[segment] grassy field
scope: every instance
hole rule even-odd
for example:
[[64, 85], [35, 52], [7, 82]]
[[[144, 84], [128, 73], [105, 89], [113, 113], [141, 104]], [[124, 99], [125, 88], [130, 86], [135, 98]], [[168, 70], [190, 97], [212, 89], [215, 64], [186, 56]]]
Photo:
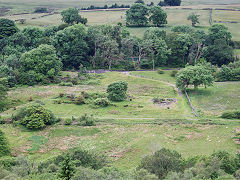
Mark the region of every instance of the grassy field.
[[[174, 78], [170, 76], [171, 70], [165, 70], [163, 74], [158, 74], [156, 71], [134, 72], [127, 74], [116, 72], [110, 72], [103, 74], [99, 85], [78, 85], [71, 87], [55, 86], [57, 85], [26, 87], [20, 87], [9, 92], [9, 97], [17, 99], [18, 109], [24, 105], [33, 102], [28, 102], [30, 96], [34, 101], [39, 100], [43, 103], [45, 107], [53, 111], [56, 116], [65, 118], [78, 117], [86, 113], [93, 114], [96, 119], [96, 126], [88, 127], [83, 127], [75, 125], [65, 126], [62, 121], [57, 124], [39, 131], [31, 131], [19, 126], [14, 126], [10, 124], [0, 125], [0, 127], [6, 134], [11, 146], [13, 155], [30, 155], [31, 159], [39, 161], [53, 157], [73, 147], [79, 147], [89, 150], [95, 150], [106, 154], [111, 161], [111, 164], [122, 169], [126, 169], [135, 168], [143, 157], [154, 152], [162, 147], [173, 149], [183, 154], [184, 157], [203, 154], [210, 154], [214, 151], [219, 150], [226, 150], [233, 153], [239, 150], [239, 146], [232, 139], [237, 128], [239, 128], [240, 122], [236, 121], [220, 120], [218, 124], [216, 119], [219, 112], [225, 110], [232, 109], [232, 107], [239, 107], [240, 86], [240, 82], [228, 83], [215, 83], [214, 86], [207, 89], [200, 89], [196, 92], [188, 91], [195, 107], [203, 112], [208, 118], [208, 121], [203, 117], [199, 119], [194, 118], [187, 103], [185, 98], [177, 93], [172, 86], [175, 82]], [[77, 94], [83, 91], [90, 93], [93, 92], [105, 92], [107, 85], [118, 80], [127, 81], [129, 86], [128, 93], [133, 100], [116, 103], [112, 106], [104, 108], [93, 108], [87, 104], [83, 105], [65, 104], [54, 104], [54, 100], [60, 93]], [[172, 98], [177, 98], [176, 103], [169, 106], [169, 109], [163, 106], [153, 105], [152, 100], [153, 97]], [[15, 112], [14, 108], [2, 113], [2, 115], [10, 117]], [[215, 119], [211, 125], [207, 123], [211, 117]], [[69, 74], [64, 71], [63, 75]]]
[[1, 125], [1, 129], [5, 132], [10, 142], [13, 154], [16, 155], [30, 155], [30, 157], [36, 161], [41, 161], [44, 159], [55, 156], [68, 149], [74, 147], [80, 147], [89, 150], [95, 150], [104, 153], [108, 155], [112, 165], [126, 170], [131, 168], [135, 168], [139, 163], [141, 158], [156, 151], [163, 147], [170, 148], [182, 153], [184, 157], [189, 157], [195, 155], [206, 154], [206, 155], [210, 154], [215, 150], [226, 150], [235, 153], [239, 146], [232, 140], [233, 133], [238, 126], [234, 125], [222, 126], [224, 125], [198, 125], [194, 124], [190, 125], [170, 125], [166, 124], [160, 125], [143, 124], [131, 125], [110, 125], [99, 125], [92, 127], [69, 126], [57, 125], [45, 129], [41, 131], [29, 131], [19, 127], [13, 127], [10, 125]]
[[[191, 25], [190, 21], [187, 20], [188, 15], [194, 12], [200, 15], [200, 24], [196, 28], [206, 31], [209, 26], [209, 11], [207, 10], [196, 9], [197, 6], [195, 6], [195, 9], [183, 9], [177, 8], [179, 9], [167, 8], [166, 11], [168, 15], [167, 21], [168, 21], [167, 26], [160, 28], [170, 33], [171, 28], [178, 25]], [[27, 26], [49, 26], [58, 25], [62, 23], [60, 14], [41, 14], [36, 13], [32, 14], [8, 15], [2, 17], [17, 21], [17, 20], [21, 19], [26, 19], [26, 23], [24, 25], [17, 23], [20, 28]], [[79, 12], [82, 16], [88, 19], [88, 25], [94, 25], [109, 24], [116, 25], [118, 22], [125, 23], [125, 10], [120, 11], [97, 11]], [[237, 30], [240, 28], [240, 11], [235, 11], [213, 10], [213, 20], [216, 23], [221, 22], [229, 28], [229, 30], [232, 34], [234, 40], [240, 40], [240, 31]], [[148, 28], [147, 27], [143, 28], [138, 28], [128, 27], [130, 33], [138, 37], [142, 37], [144, 33]], [[227, 23], [233, 21], [238, 23]], [[223, 6], [220, 7], [224, 8]]]

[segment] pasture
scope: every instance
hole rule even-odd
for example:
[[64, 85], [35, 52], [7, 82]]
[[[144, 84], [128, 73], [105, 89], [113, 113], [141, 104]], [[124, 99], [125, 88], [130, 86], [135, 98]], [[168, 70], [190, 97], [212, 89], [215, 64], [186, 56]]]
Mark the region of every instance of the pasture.
[[[53, 157], [70, 148], [75, 147], [81, 147], [88, 150], [94, 150], [105, 153], [111, 159], [111, 164], [122, 169], [126, 170], [130, 168], [135, 168], [143, 157], [154, 152], [162, 147], [173, 149], [183, 154], [184, 157], [203, 154], [207, 155], [217, 150], [226, 150], [230, 152], [236, 152], [239, 148], [232, 138], [235, 134], [235, 130], [239, 127], [239, 121], [217, 120], [219, 112], [229, 109], [232, 105], [239, 106], [239, 82], [222, 84], [218, 83], [207, 89], [201, 89], [196, 93], [191, 91], [189, 93], [195, 107], [202, 110], [202, 118], [196, 118], [193, 116], [185, 98], [178, 93], [173, 86], [176, 79], [170, 76], [171, 70], [164, 70], [165, 74], [159, 74], [155, 71], [132, 72], [130, 73], [110, 72], [102, 74], [100, 80], [100, 84], [88, 85], [76, 85], [72, 87], [66, 87], [54, 85], [27, 87], [21, 87], [16, 89], [12, 89], [9, 93], [10, 98], [15, 98], [17, 109], [27, 104], [33, 103], [28, 101], [30, 95], [34, 102], [40, 102], [48, 109], [52, 110], [57, 117], [65, 118], [78, 117], [86, 113], [93, 114], [96, 119], [96, 126], [88, 127], [73, 125], [67, 126], [63, 124], [63, 120], [57, 124], [39, 131], [32, 131], [20, 126], [14, 126], [7, 124], [1, 125], [1, 129], [5, 132], [10, 142], [14, 155], [30, 155], [31, 159], [39, 161]], [[105, 92], [108, 84], [118, 80], [122, 80], [128, 82], [128, 95], [133, 99], [115, 103], [111, 106], [99, 108], [94, 108], [87, 104], [80, 105], [70, 104], [54, 104], [54, 100], [58, 97], [59, 93], [77, 94], [83, 91], [90, 93], [93, 92]], [[174, 98], [178, 101], [170, 105], [164, 106], [153, 104], [152, 100], [154, 97], [165, 98]], [[16, 112], [13, 108], [2, 113], [3, 116], [9, 117]], [[219, 93], [221, 93], [222, 100], [217, 97]], [[68, 72], [63, 72], [64, 77]], [[231, 88], [231, 92], [225, 90]], [[227, 99], [230, 103], [224, 103]], [[74, 73], [69, 73], [74, 77]], [[212, 123], [209, 122], [212, 117]]]

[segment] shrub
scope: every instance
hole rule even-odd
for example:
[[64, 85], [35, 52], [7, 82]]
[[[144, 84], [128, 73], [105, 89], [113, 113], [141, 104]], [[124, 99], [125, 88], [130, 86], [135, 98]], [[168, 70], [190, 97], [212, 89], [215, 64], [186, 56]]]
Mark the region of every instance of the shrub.
[[231, 111], [223, 112], [221, 116], [222, 118], [229, 119], [240, 119], [240, 110], [235, 110], [237, 111]]
[[162, 179], [169, 173], [167, 172], [174, 171], [178, 172], [182, 170], [183, 170], [183, 160], [181, 156], [178, 152], [169, 150], [164, 148], [154, 153], [153, 155], [147, 156], [144, 158], [143, 158], [139, 167], [147, 170], [151, 173], [155, 174], [156, 175], [161, 179]]
[[39, 7], [41, 8], [36, 8], [34, 12], [35, 13], [47, 13], [48, 12], [47, 8]]
[[73, 83], [71, 82], [62, 82], [58, 85], [61, 86], [67, 86], [72, 87], [73, 85]]
[[108, 107], [106, 106], [110, 105], [110, 103], [108, 99], [106, 98], [96, 98], [98, 99], [94, 100], [94, 105], [101, 107]]
[[128, 88], [128, 84], [126, 82], [120, 81], [118, 82], [116, 82], [109, 85], [107, 89], [108, 96], [108, 100], [109, 99], [113, 101], [122, 101], [126, 99], [127, 98], [127, 94], [126, 93]]
[[10, 154], [11, 151], [10, 150], [9, 144], [6, 138], [4, 133], [0, 130], [0, 157], [5, 156], [11, 155]]
[[75, 166], [78, 167], [82, 166], [85, 167], [90, 167], [95, 170], [103, 168], [107, 163], [107, 160], [106, 155], [91, 151], [83, 150], [79, 148], [75, 148], [70, 150], [69, 149], [69, 153], [73, 161], [75, 161]]
[[75, 99], [74, 103], [75, 101], [75, 104], [80, 105], [85, 103], [85, 98], [81, 95], [80, 95]]
[[65, 125], [71, 125], [73, 121], [72, 119], [68, 118], [69, 119], [65, 119], [64, 122]]
[[87, 126], [91, 126], [95, 125], [95, 121], [93, 116], [92, 115], [90, 116], [86, 114], [85, 114], [79, 118], [78, 121], [78, 125]]
[[171, 77], [175, 77], [178, 71], [176, 70], [172, 70], [174, 71], [171, 71], [170, 75]]
[[50, 125], [56, 122], [56, 119], [52, 112], [46, 109], [42, 106], [39, 104], [34, 104], [23, 108], [13, 116], [13, 121], [20, 121], [20, 123], [30, 129], [39, 129], [45, 127], [46, 125]]
[[165, 72], [164, 71], [160, 69], [160, 70], [157, 71], [158, 74], [164, 74]]
[[84, 98], [88, 98], [89, 96], [89, 95], [86, 91], [82, 91], [81, 94]]

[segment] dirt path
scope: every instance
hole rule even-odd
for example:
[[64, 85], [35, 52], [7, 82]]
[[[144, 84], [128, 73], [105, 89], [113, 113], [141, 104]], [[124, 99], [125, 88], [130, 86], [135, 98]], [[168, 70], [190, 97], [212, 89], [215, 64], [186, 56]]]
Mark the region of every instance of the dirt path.
[[168, 85], [172, 87], [178, 92], [180, 96], [184, 96], [183, 95], [180, 89], [175, 86], [177, 85], [168, 82], [154, 79], [149, 78], [144, 76], [138, 75], [133, 75], [126, 71], [127, 72], [122, 72], [123, 74], [133, 77], [142, 78], [140, 79], [145, 79], [157, 82], [160, 82]]

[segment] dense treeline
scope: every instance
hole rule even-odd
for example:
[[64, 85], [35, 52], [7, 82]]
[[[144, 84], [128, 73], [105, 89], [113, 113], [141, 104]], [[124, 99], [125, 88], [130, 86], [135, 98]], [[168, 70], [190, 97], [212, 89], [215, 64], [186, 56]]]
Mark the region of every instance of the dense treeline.
[[[81, 65], [90, 69], [117, 69], [122, 70], [151, 69], [162, 66], [175, 67], [183, 67], [187, 64], [194, 65], [199, 62], [203, 58], [208, 62], [219, 67], [235, 61], [233, 50], [234, 44], [231, 39], [231, 34], [224, 25], [214, 25], [210, 27], [208, 33], [186, 26], [175, 26], [169, 33], [156, 27], [149, 28], [144, 34], [142, 39], [130, 35], [129, 31], [120, 23], [114, 26], [109, 25], [91, 26], [85, 26], [87, 20], [79, 15], [77, 9], [71, 8], [62, 12], [62, 19], [66, 24], [41, 29], [37, 27], [26, 27], [22, 30], [18, 29], [13, 21], [6, 19], [0, 19], [0, 45], [1, 49], [0, 54], [0, 78], [5, 78], [7, 81], [7, 86], [12, 87], [17, 84], [24, 84], [33, 85], [39, 83], [46, 84], [57, 81], [57, 77], [61, 70], [78, 70]], [[218, 80], [239, 80], [239, 66], [235, 65], [223, 66], [222, 72], [218, 76]], [[159, 22], [156, 15], [152, 15], [149, 19], [157, 26], [165, 22]], [[162, 10], [153, 6], [151, 12], [162, 13]], [[231, 73], [224, 79], [226, 68], [231, 69]], [[136, 6], [144, 5], [140, 3], [135, 3]], [[142, 22], [144, 25], [144, 18]]]

